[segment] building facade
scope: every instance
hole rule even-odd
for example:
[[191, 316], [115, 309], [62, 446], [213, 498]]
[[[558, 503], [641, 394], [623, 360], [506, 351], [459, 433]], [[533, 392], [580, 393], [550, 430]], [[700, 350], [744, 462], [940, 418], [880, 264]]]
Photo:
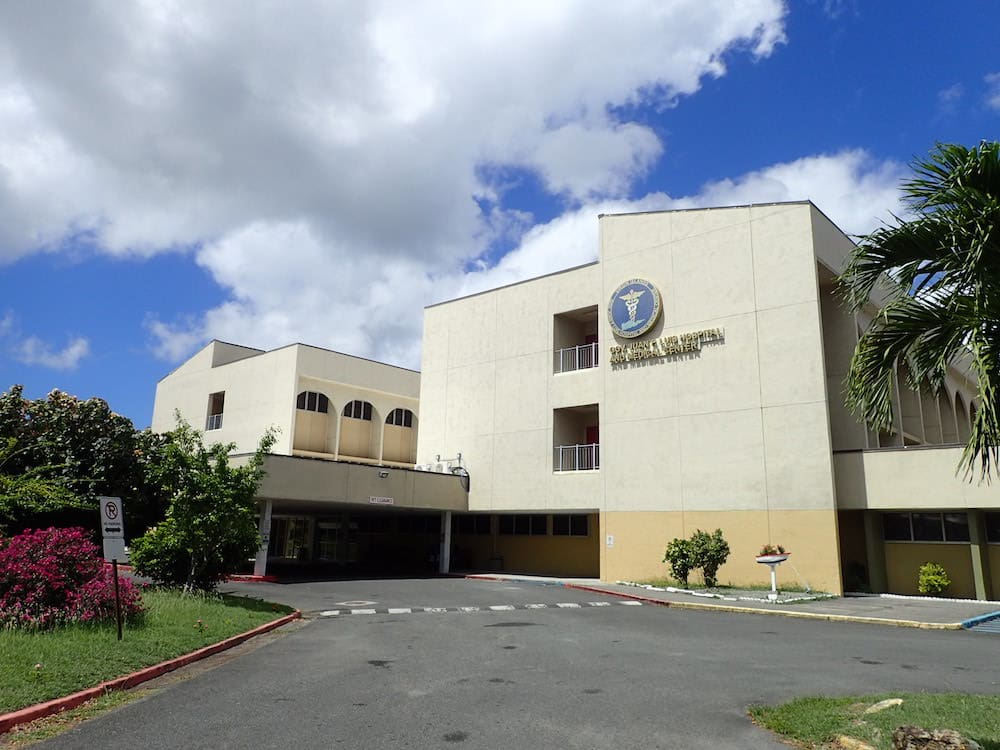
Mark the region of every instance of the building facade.
[[763, 544], [782, 545], [792, 553], [779, 580], [824, 591], [864, 590], [916, 593], [918, 567], [929, 560], [943, 564], [953, 581], [949, 594], [1000, 599], [1000, 489], [955, 475], [975, 410], [975, 382], [962, 361], [952, 366], [940, 393], [912, 387], [904, 368], [894, 382], [895, 426], [880, 434], [867, 429], [844, 406], [843, 384], [857, 340], [878, 311], [878, 299], [857, 315], [843, 309], [834, 283], [854, 244], [810, 202], [734, 207], [600, 216], [598, 260], [594, 263], [425, 308], [421, 373], [299, 344], [267, 352], [215, 341], [158, 383], [153, 429], [171, 429], [176, 411], [213, 441], [235, 442], [237, 454], [252, 452], [267, 426], [280, 429], [260, 492], [262, 547], [254, 570], [306, 565], [334, 569], [473, 569], [624, 580], [663, 579], [668, 573], [663, 554], [670, 539], [721, 528], [732, 552], [718, 579], [736, 584], [765, 583], [769, 571], [754, 559]]
[[[763, 543], [781, 544], [793, 553], [781, 574], [787, 582], [832, 592], [859, 588], [914, 593], [919, 565], [931, 559], [946, 565], [956, 596], [1000, 597], [1000, 489], [956, 478], [955, 470], [975, 407], [973, 380], [960, 363], [951, 369], [943, 392], [911, 389], [904, 371], [897, 375], [895, 428], [880, 435], [867, 430], [844, 407], [843, 382], [858, 337], [877, 310], [877, 299], [858, 316], [845, 311], [834, 292], [834, 279], [854, 246], [815, 206], [807, 202], [600, 216], [600, 255], [596, 263], [429, 307], [425, 312], [420, 399], [422, 419], [417, 460], [461, 453], [470, 477], [469, 512], [520, 518], [488, 543], [457, 532], [454, 544], [467, 547], [474, 565], [547, 573], [596, 575], [605, 580], [663, 578], [665, 545], [673, 538], [720, 527], [733, 550], [719, 580], [737, 583], [764, 582], [768, 572], [753, 559]], [[566, 536], [560, 515], [575, 518], [581, 537]]]
[[253, 569], [260, 576], [271, 570], [311, 568], [329, 571], [438, 570], [448, 559], [441, 552], [441, 533], [449, 528], [450, 512], [465, 510], [467, 502], [463, 478], [450, 473], [451, 464], [444, 462], [439, 473], [414, 470], [419, 420], [419, 372], [300, 344], [267, 351], [213, 341], [157, 384], [152, 429], [163, 432], [175, 427], [176, 414], [204, 432], [206, 442], [234, 443], [234, 461], [253, 452], [266, 429], [277, 428], [277, 440], [265, 462], [266, 474], [259, 491], [260, 529], [264, 542]]

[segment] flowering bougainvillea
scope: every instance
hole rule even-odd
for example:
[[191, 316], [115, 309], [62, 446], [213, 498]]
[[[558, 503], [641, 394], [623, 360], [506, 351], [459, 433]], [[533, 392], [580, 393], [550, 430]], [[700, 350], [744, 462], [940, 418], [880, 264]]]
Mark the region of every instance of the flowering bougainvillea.
[[[113, 619], [115, 612], [113, 575], [105, 566], [97, 548], [80, 528], [64, 529], [50, 528], [44, 530], [28, 531], [0, 542], [0, 627], [12, 628], [45, 629], [71, 622], [97, 622]], [[139, 592], [129, 579], [119, 578], [119, 587], [123, 616], [132, 621], [142, 615], [143, 609]]]

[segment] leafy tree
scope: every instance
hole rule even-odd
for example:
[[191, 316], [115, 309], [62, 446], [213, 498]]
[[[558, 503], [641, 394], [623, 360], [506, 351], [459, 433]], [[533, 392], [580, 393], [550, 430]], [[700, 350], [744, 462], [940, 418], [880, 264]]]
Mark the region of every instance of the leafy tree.
[[206, 448], [202, 434], [178, 418], [178, 427], [166, 436], [161, 458], [151, 468], [155, 481], [170, 498], [165, 520], [133, 542], [130, 559], [139, 573], [168, 584], [183, 585], [186, 591], [213, 588], [218, 581], [234, 571], [259, 548], [260, 541], [256, 520], [256, 491], [264, 474], [263, 461], [275, 441], [274, 430], [268, 430], [245, 465], [233, 466], [228, 453], [235, 449], [235, 444], [216, 444]]
[[[104, 400], [97, 398], [82, 400], [58, 390], [52, 391], [45, 399], [24, 399], [22, 386], [16, 385], [0, 396], [0, 446], [13, 439], [17, 445], [3, 457], [0, 472], [10, 480], [17, 479], [17, 520], [8, 522], [21, 528], [46, 525], [82, 525], [95, 530], [98, 522], [97, 495], [125, 497], [126, 534], [138, 534], [163, 517], [167, 499], [147, 479], [160, 454], [163, 438], [147, 430], [139, 433], [128, 418], [113, 412]], [[35, 484], [25, 493], [25, 480]], [[78, 502], [65, 502], [71, 494]], [[38, 479], [47, 482], [45, 487], [37, 485]], [[36, 502], [30, 502], [31, 494], [36, 492]], [[60, 513], [58, 518], [51, 516], [56, 510]], [[8, 489], [7, 497], [16, 496]]]
[[62, 513], [68, 510], [83, 510], [87, 507], [85, 503], [61, 483], [45, 477], [45, 467], [39, 467], [17, 475], [4, 473], [8, 462], [17, 455], [17, 444], [15, 438], [8, 438], [5, 443], [0, 442], [0, 533], [4, 533], [9, 527], [20, 527], [32, 520], [45, 516]]
[[866, 306], [874, 290], [887, 298], [869, 329], [860, 337], [847, 378], [847, 404], [870, 425], [884, 429], [892, 425], [893, 372], [901, 363], [907, 363], [913, 387], [925, 381], [935, 393], [942, 387], [948, 365], [958, 359], [968, 363], [978, 382], [977, 403], [971, 434], [959, 464], [971, 479], [978, 462], [981, 480], [996, 472], [1000, 453], [1000, 239], [1000, 142], [983, 142], [976, 148], [939, 143], [927, 158], [913, 162], [914, 177], [903, 183], [903, 193], [914, 218], [906, 220], [899, 219], [861, 238], [840, 279], [843, 296], [854, 311]]

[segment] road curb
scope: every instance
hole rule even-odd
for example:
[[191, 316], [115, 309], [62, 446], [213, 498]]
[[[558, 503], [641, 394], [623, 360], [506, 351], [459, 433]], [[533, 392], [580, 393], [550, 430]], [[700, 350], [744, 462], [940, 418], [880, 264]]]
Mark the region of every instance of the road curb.
[[963, 623], [930, 623], [909, 620], [801, 612], [795, 611], [689, 602], [676, 602], [589, 586], [567, 583], [563, 583], [563, 587], [634, 600], [654, 605], [684, 609], [772, 615], [803, 619], [820, 620], [834, 622], [851, 622], [935, 630], [958, 630], [963, 628]]
[[96, 686], [66, 696], [41, 703], [6, 714], [0, 714], [0, 736], [19, 725], [68, 710], [114, 690], [125, 690], [195, 662], [236, 646], [256, 636], [270, 631], [301, 618], [301, 612], [297, 609], [295, 612], [219, 642], [195, 651], [102, 683]]

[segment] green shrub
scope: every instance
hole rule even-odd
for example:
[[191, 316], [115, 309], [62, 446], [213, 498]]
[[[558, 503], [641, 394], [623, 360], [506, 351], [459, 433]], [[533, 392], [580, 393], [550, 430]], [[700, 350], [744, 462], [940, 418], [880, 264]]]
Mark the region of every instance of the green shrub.
[[687, 587], [689, 572], [695, 567], [692, 555], [691, 545], [688, 540], [677, 538], [668, 543], [663, 561], [669, 564], [672, 577]]
[[930, 595], [938, 595], [944, 592], [951, 583], [951, 581], [944, 567], [938, 563], [934, 562], [926, 562], [919, 568], [918, 585], [918, 590], [921, 594]]
[[726, 561], [730, 553], [730, 549], [722, 534], [721, 529], [717, 529], [711, 534], [699, 529], [687, 540], [676, 538], [668, 544], [663, 561], [669, 563], [673, 577], [687, 586], [690, 571], [696, 568], [701, 568], [706, 587], [716, 587], [718, 570]]
[[717, 584], [717, 571], [726, 561], [730, 553], [730, 547], [723, 537], [721, 529], [717, 529], [710, 534], [699, 529], [691, 536], [690, 543], [694, 565], [701, 568], [706, 586], [713, 589]]

